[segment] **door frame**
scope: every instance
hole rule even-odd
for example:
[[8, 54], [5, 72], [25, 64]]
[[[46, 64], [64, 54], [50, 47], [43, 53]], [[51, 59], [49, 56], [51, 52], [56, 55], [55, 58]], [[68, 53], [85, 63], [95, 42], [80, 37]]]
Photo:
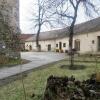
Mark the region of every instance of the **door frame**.
[[97, 36], [97, 51], [100, 51], [100, 36]]
[[48, 46], [48, 51], [51, 51], [51, 44], [48, 44], [47, 48]]
[[61, 51], [62, 47], [62, 42], [59, 42], [59, 48]]

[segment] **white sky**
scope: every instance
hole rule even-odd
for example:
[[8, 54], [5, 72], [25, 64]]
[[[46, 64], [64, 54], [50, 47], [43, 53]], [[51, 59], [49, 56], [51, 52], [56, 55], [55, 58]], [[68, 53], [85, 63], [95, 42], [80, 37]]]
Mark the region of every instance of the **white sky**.
[[[20, 0], [20, 26], [22, 33], [26, 34], [24, 33], [28, 34], [29, 33], [35, 33], [35, 31], [33, 27], [33, 23], [30, 21], [29, 22], [29, 18], [32, 18], [31, 12], [32, 14], [32, 9], [34, 9], [35, 11], [34, 4], [36, 0]], [[77, 23], [80, 23], [85, 21], [88, 20], [83, 13], [82, 7], [79, 11], [77, 21]], [[52, 30], [48, 27], [42, 27], [42, 30], [40, 31], [45, 31]], [[99, 0], [95, 0], [97, 1]]]

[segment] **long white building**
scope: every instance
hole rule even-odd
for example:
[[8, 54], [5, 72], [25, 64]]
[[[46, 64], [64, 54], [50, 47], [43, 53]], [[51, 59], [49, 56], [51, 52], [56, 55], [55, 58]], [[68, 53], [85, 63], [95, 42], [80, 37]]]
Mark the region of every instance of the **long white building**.
[[[99, 52], [100, 50], [100, 17], [95, 19], [94, 19], [87, 22], [76, 25], [74, 29], [74, 35], [73, 44], [73, 48], [74, 48], [81, 53], [92, 52]], [[39, 40], [39, 44], [40, 44], [41, 51], [59, 51], [64, 52], [68, 50], [69, 46], [69, 36], [68, 38], [69, 34], [68, 27], [67, 28], [56, 30], [44, 32], [41, 32]], [[31, 51], [29, 50], [34, 51], [36, 50], [36, 35], [34, 35], [30, 37], [25, 40], [25, 49]]]

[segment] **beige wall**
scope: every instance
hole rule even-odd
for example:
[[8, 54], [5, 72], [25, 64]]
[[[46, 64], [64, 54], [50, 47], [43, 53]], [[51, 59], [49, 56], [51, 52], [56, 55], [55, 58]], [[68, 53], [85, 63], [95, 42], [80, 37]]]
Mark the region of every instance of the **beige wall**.
[[[73, 43], [73, 49], [74, 47], [74, 41], [78, 39], [79, 41], [80, 39], [80, 51], [78, 52], [82, 53], [91, 52], [96, 52], [98, 49], [97, 50], [98, 46], [98, 41], [97, 37], [100, 36], [100, 31], [98, 32], [89, 33], [85, 34], [75, 35], [73, 39], [74, 40]], [[69, 38], [67, 37], [65, 38], [57, 39], [53, 40], [49, 40], [41, 41], [39, 43], [41, 46], [41, 51], [48, 51], [48, 46], [50, 43], [51, 47], [51, 51], [56, 51], [56, 49], [59, 49], [59, 42], [62, 42], [62, 49], [65, 53], [65, 50], [68, 50], [69, 46]], [[25, 44], [25, 48], [28, 49], [27, 46], [28, 45], [32, 45], [32, 49], [35, 50], [36, 50], [36, 43], [34, 42], [26, 42]], [[63, 47], [63, 43], [66, 43], [66, 47]], [[56, 44], [58, 44], [58, 47], [56, 47]], [[94, 41], [94, 43], [91, 42]]]
[[[58, 48], [57, 46], [56, 49], [59, 49], [59, 42], [61, 42], [62, 43], [62, 47], [61, 45], [63, 51], [65, 52], [65, 50], [68, 50], [69, 45], [68, 47], [69, 43], [68, 41], [69, 41], [68, 37], [60, 39], [56, 39], [56, 44], [58, 44]], [[66, 47], [63, 46], [63, 43], [67, 43], [66, 44]]]
[[[55, 42], [55, 40], [48, 40], [44, 41], [40, 41], [39, 43], [41, 46], [41, 51], [48, 51], [48, 45], [51, 45], [51, 51], [55, 51], [55, 45], [56, 47]], [[29, 50], [29, 45], [33, 45], [32, 46], [33, 51], [36, 51], [36, 42], [25, 42], [25, 49], [28, 50]]]
[[[84, 34], [74, 36], [74, 41], [76, 39], [80, 39], [80, 51], [81, 53], [90, 52], [94, 51], [95, 53], [98, 49], [98, 41], [97, 37], [100, 36], [100, 31], [98, 32], [96, 32]], [[94, 44], [91, 42], [94, 41]]]
[[30, 50], [30, 46], [32, 46], [32, 50], [34, 46], [33, 47], [33, 42], [25, 42], [25, 50]]
[[40, 43], [39, 43], [41, 46], [41, 50], [44, 51], [48, 51], [48, 45], [51, 45], [51, 51], [55, 51], [55, 40], [48, 40], [46, 41], [40, 41]]

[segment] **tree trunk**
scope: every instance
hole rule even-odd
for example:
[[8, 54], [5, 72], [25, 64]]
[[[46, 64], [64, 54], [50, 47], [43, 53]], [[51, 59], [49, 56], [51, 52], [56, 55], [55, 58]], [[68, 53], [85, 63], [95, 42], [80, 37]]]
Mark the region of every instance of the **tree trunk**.
[[70, 28], [69, 41], [69, 48], [70, 60], [70, 68], [73, 68], [74, 63], [74, 59], [73, 46], [73, 37], [74, 31], [73, 33], [74, 27], [72, 25]]
[[70, 28], [69, 41], [69, 45], [70, 59], [70, 68], [71, 70], [74, 66], [74, 55], [73, 46], [73, 42], [74, 28], [77, 16], [78, 7], [80, 2], [82, 1], [80, 0], [78, 1], [77, 2], [76, 7], [74, 9], [75, 12], [74, 13], [73, 21], [72, 22]]
[[39, 53], [40, 50], [39, 39], [40, 31], [41, 27], [40, 29], [41, 26], [40, 25], [36, 36], [36, 48]]

